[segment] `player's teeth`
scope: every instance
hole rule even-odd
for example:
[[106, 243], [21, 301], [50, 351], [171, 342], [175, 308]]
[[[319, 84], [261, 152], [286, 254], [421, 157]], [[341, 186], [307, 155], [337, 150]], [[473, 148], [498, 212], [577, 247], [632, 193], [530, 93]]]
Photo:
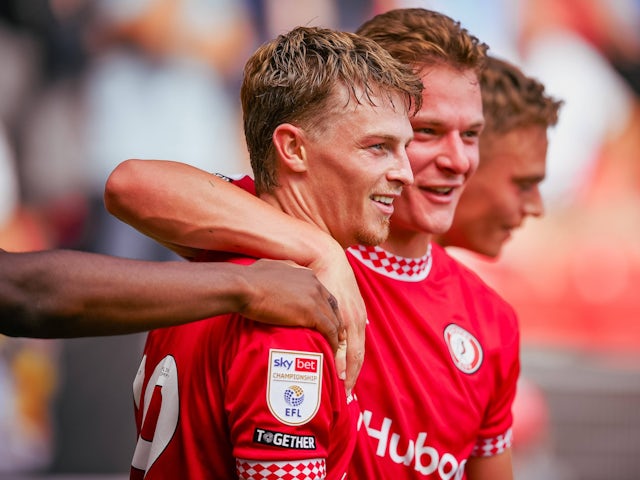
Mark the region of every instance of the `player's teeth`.
[[383, 196], [374, 195], [373, 197], [372, 197], [374, 201], [380, 202], [386, 204], [386, 205], [390, 205], [392, 202], [393, 201], [392, 198]]

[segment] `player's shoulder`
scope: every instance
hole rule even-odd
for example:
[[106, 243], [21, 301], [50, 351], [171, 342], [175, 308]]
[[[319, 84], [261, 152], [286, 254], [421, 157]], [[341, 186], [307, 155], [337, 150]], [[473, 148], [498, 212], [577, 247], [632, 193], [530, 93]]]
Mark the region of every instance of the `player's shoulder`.
[[320, 353], [332, 355], [331, 347], [321, 333], [314, 329], [303, 327], [296, 327], [273, 325], [266, 324], [258, 322], [238, 316], [238, 329], [242, 332], [245, 343], [250, 343], [263, 349], [279, 348], [297, 350], [315, 351]]
[[481, 299], [483, 303], [489, 303], [496, 309], [501, 310], [511, 316], [515, 316], [515, 312], [512, 306], [492, 287], [483, 280], [477, 273], [457, 259], [450, 255], [445, 248], [432, 242], [432, 251], [434, 270], [447, 279], [451, 284], [456, 283], [463, 290], [474, 296], [477, 299]]
[[508, 351], [517, 352], [519, 341], [519, 323], [515, 309], [496, 291], [471, 269], [449, 254], [445, 249], [438, 245], [433, 245], [432, 250], [434, 268], [438, 269], [438, 274], [446, 287], [452, 294], [453, 309], [464, 309], [473, 332], [481, 343], [486, 352], [497, 352], [501, 355]]
[[166, 344], [178, 347], [184, 345], [188, 349], [200, 343], [212, 345], [215, 338], [218, 337], [223, 338], [227, 330], [234, 327], [237, 323], [238, 314], [228, 313], [212, 317], [204, 318], [198, 321], [190, 322], [178, 325], [151, 330], [147, 336], [147, 343]]
[[432, 255], [434, 268], [449, 276], [480, 290], [486, 290], [490, 295], [501, 296], [491, 287], [474, 271], [458, 259], [454, 257], [444, 248], [436, 243], [432, 243]]
[[255, 181], [251, 176], [246, 174], [226, 175], [219, 173], [215, 173], [215, 175], [224, 180], [237, 186], [254, 195], [256, 194], [255, 185]]

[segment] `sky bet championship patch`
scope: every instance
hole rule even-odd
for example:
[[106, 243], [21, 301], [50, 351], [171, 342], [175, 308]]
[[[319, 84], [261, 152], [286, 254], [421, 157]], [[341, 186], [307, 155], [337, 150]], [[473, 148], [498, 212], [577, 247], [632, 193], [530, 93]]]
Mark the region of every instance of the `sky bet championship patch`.
[[267, 391], [267, 403], [272, 414], [281, 422], [287, 425], [302, 425], [310, 421], [317, 413], [320, 403], [323, 354], [318, 353], [270, 349]]

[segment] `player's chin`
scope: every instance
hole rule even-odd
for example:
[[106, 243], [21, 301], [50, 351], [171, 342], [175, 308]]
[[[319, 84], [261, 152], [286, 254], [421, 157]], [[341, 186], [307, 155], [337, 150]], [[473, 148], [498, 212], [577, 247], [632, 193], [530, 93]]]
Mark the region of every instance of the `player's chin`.
[[441, 235], [447, 232], [451, 228], [454, 219], [455, 209], [453, 205], [449, 205], [445, 206], [438, 206], [438, 208], [432, 208], [426, 211], [424, 220], [428, 223], [428, 227], [429, 233], [436, 235]]
[[362, 245], [373, 246], [379, 245], [385, 241], [389, 234], [389, 217], [383, 217], [380, 221], [371, 223], [362, 227], [359, 231], [357, 237], [358, 244]]
[[472, 244], [471, 249], [472, 250], [482, 255], [491, 259], [495, 259], [498, 258], [504, 245], [509, 240], [509, 236], [505, 235], [503, 231], [499, 231], [492, 235], [487, 235]]
[[502, 244], [494, 245], [481, 247], [474, 250], [478, 253], [489, 259], [496, 259], [499, 257], [502, 250]]
[[434, 218], [430, 225], [429, 229], [431, 234], [437, 235], [441, 235], [447, 232], [451, 228], [453, 221], [453, 216], [446, 213], [439, 215], [434, 215]]

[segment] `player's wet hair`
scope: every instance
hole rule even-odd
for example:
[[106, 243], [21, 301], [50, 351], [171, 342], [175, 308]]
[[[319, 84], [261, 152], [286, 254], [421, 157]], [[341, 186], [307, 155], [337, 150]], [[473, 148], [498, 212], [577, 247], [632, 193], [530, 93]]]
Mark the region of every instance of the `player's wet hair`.
[[277, 185], [275, 154], [272, 141], [272, 136], [277, 126], [284, 123], [291, 123], [312, 132], [322, 131], [323, 122], [333, 110], [343, 109], [346, 105], [340, 99], [340, 88], [346, 88], [350, 93], [349, 102], [374, 104], [374, 99], [386, 96], [391, 100], [399, 95], [406, 103], [395, 107], [415, 112], [420, 108], [422, 100], [422, 84], [411, 68], [397, 61], [375, 42], [356, 34], [315, 27], [298, 27], [261, 46], [252, 56], [245, 66], [241, 95], [245, 135], [258, 193], [269, 191]]
[[356, 32], [374, 40], [382, 46], [395, 58], [403, 63], [412, 65], [418, 73], [431, 66], [447, 65], [460, 70], [473, 70], [479, 76], [485, 62], [488, 46], [463, 28], [460, 23], [441, 13], [421, 8], [408, 8], [391, 10], [376, 16], [362, 25]]
[[481, 76], [481, 85], [483, 108], [485, 119], [485, 134], [497, 133], [503, 134], [515, 129], [529, 126], [538, 125], [546, 128], [556, 125], [560, 108], [563, 102], [548, 95], [543, 84], [531, 77], [526, 76], [519, 68], [512, 64], [497, 58], [489, 56], [484, 70]]

